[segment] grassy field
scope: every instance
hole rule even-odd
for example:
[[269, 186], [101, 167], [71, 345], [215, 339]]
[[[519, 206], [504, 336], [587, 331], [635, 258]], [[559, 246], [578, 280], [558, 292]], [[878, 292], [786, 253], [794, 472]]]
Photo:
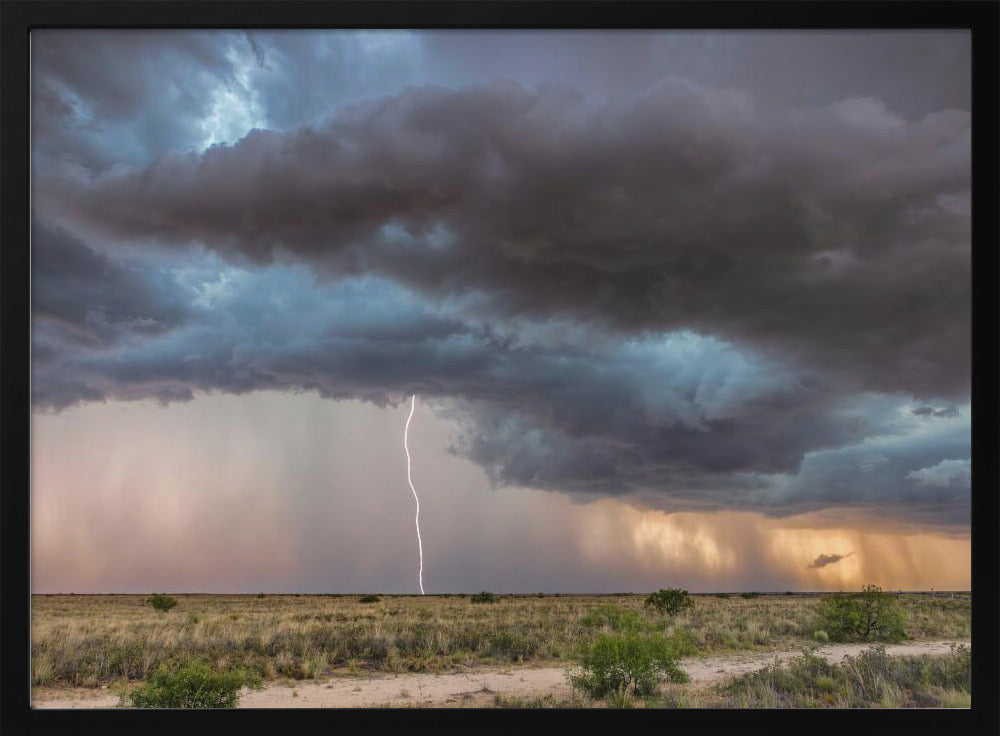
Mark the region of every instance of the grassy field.
[[636, 697], [624, 692], [599, 701], [575, 690], [571, 698], [495, 696], [491, 706], [499, 708], [581, 708], [604, 707], [629, 708], [911, 708], [971, 708], [971, 649], [961, 645], [945, 656], [889, 656], [879, 646], [873, 646], [856, 656], [846, 658], [842, 663], [834, 664], [807, 653], [782, 666], [773, 665], [753, 673], [735, 677], [721, 684], [705, 688], [692, 688], [668, 683], [654, 696]]
[[[373, 672], [442, 671], [491, 664], [550, 664], [573, 660], [582, 645], [613, 629], [622, 615], [669, 638], [679, 656], [706, 655], [725, 652], [787, 650], [810, 645], [820, 625], [817, 612], [819, 597], [806, 595], [694, 596], [694, 606], [670, 618], [643, 607], [644, 596], [503, 596], [495, 603], [473, 603], [470, 596], [383, 596], [376, 602], [362, 603], [358, 595], [175, 595], [177, 607], [157, 613], [142, 595], [37, 595], [32, 597], [32, 684], [89, 687], [147, 680], [162, 662], [202, 659], [219, 668], [243, 667], [266, 681], [369, 674]], [[895, 596], [906, 615], [906, 633], [912, 639], [968, 638], [971, 634], [971, 599], [904, 594]]]

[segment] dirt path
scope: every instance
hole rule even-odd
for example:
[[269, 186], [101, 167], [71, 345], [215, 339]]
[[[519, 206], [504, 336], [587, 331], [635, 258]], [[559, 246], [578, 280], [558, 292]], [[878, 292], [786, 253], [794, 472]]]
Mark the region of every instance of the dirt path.
[[[391, 706], [395, 707], [418, 706], [447, 707], [490, 704], [495, 693], [507, 696], [536, 697], [550, 694], [559, 699], [568, 698], [572, 692], [565, 675], [570, 665], [554, 667], [522, 667], [503, 670], [472, 670], [461, 673], [411, 673], [368, 678], [338, 678], [325, 683], [308, 682], [291, 685], [271, 684], [261, 690], [244, 692], [239, 708], [307, 708]], [[728, 677], [761, 669], [777, 659], [782, 662], [800, 655], [800, 650], [756, 654], [746, 653], [681, 660], [681, 665], [694, 686], [706, 686]], [[33, 706], [37, 708], [107, 708], [116, 706], [117, 698], [106, 690], [54, 688], [39, 688], [33, 694]], [[887, 653], [894, 655], [944, 654], [949, 652], [952, 644], [969, 644], [969, 641], [926, 641], [886, 646]], [[855, 656], [868, 646], [863, 644], [823, 645], [814, 651], [829, 661], [838, 662], [846, 656]]]

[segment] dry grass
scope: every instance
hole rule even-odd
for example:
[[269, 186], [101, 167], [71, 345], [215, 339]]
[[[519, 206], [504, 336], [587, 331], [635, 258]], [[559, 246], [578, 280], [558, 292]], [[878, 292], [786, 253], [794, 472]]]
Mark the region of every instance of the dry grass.
[[853, 657], [847, 657], [838, 665], [806, 653], [782, 666], [773, 665], [759, 671], [734, 678], [710, 691], [698, 694], [669, 694], [654, 705], [724, 708], [873, 708], [969, 707], [971, 700], [971, 652], [968, 647], [961, 646], [942, 656], [889, 656], [883, 647], [874, 646]]
[[734, 677], [717, 685], [698, 688], [665, 682], [659, 693], [641, 699], [626, 693], [616, 693], [604, 699], [594, 699], [575, 691], [571, 698], [495, 696], [492, 706], [503, 708], [711, 708], [715, 709], [806, 708], [971, 708], [971, 651], [962, 645], [944, 656], [889, 656], [881, 647], [872, 647], [836, 665], [807, 653], [781, 666], [773, 665], [756, 672]]
[[[359, 596], [287, 595], [175, 595], [179, 605], [169, 612], [157, 613], [141, 595], [76, 595], [32, 596], [32, 684], [39, 685], [61, 684], [86, 687], [147, 679], [161, 662], [201, 657], [221, 667], [244, 667], [267, 679], [303, 679], [381, 671], [440, 671], [484, 664], [555, 663], [573, 658], [581, 645], [606, 629], [591, 612], [609, 604], [636, 612], [649, 628], [688, 642], [690, 650], [704, 655], [723, 651], [792, 649], [808, 644], [817, 628], [816, 596], [766, 595], [752, 598], [695, 596], [695, 606], [671, 619], [644, 609], [642, 595], [604, 596], [502, 596], [496, 604], [474, 604], [465, 596], [385, 596], [377, 603], [359, 603]], [[903, 594], [900, 604], [907, 613], [907, 631], [912, 638], [949, 638], [970, 636], [971, 605], [968, 598], [953, 600]]]

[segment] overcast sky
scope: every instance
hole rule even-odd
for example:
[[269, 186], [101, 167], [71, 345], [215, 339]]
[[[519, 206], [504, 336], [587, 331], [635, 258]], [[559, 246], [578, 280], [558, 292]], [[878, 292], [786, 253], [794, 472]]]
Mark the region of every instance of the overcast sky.
[[417, 584], [416, 538], [402, 437], [412, 393], [418, 398], [410, 433], [413, 479], [421, 498], [425, 588], [434, 591], [635, 591], [680, 586], [695, 590], [890, 588], [966, 588], [970, 585], [971, 413], [970, 390], [970, 37], [963, 32], [403, 32], [35, 31], [32, 35], [32, 446], [32, 578], [35, 591], [415, 591]]

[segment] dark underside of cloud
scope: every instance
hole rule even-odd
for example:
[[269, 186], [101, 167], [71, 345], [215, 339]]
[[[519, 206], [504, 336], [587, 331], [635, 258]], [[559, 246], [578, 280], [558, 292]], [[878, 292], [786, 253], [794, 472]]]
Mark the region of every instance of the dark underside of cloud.
[[[454, 88], [424, 86], [342, 107], [334, 116], [309, 127], [252, 131], [236, 143], [114, 167], [103, 166], [89, 137], [77, 158], [65, 152], [75, 139], [61, 138], [58, 84], [39, 118], [33, 237], [33, 400], [39, 409], [59, 410], [82, 401], [143, 398], [186, 400], [199, 391], [305, 390], [386, 405], [417, 391], [462, 427], [452, 449], [480, 464], [498, 485], [523, 485], [587, 495], [645, 493], [666, 505], [753, 508], [781, 514], [835, 505], [906, 504], [899, 512], [959, 524], [968, 512], [966, 475], [944, 484], [924, 480], [939, 463], [968, 457], [967, 418], [958, 410], [970, 391], [970, 114], [953, 108], [902, 118], [877, 99], [856, 97], [813, 108], [773, 109], [749, 94], [666, 76], [634, 97], [600, 103], [565, 85], [528, 88], [510, 80]], [[85, 64], [78, 85], [98, 84], [99, 71]], [[122, 111], [105, 100], [104, 117], [118, 121]], [[221, 69], [208, 44], [204, 64]], [[185, 53], [202, 53], [199, 39]]]

